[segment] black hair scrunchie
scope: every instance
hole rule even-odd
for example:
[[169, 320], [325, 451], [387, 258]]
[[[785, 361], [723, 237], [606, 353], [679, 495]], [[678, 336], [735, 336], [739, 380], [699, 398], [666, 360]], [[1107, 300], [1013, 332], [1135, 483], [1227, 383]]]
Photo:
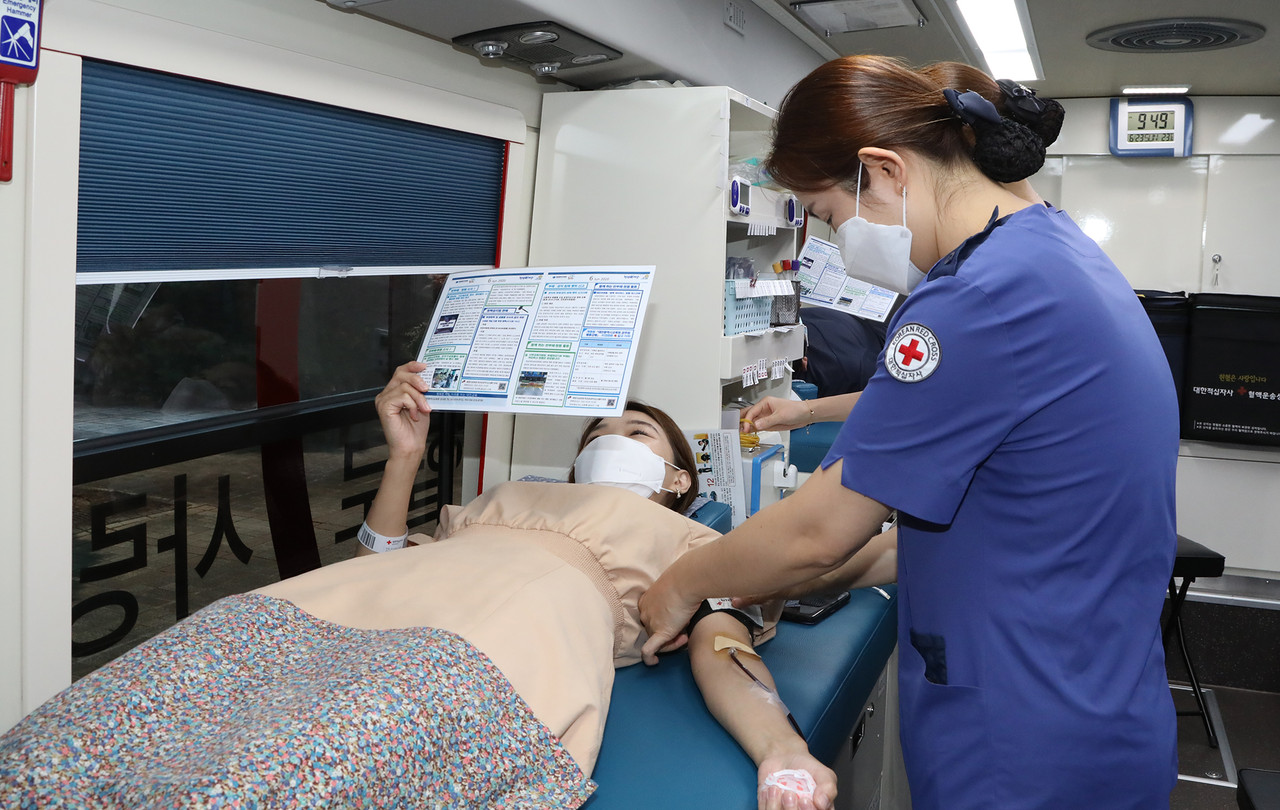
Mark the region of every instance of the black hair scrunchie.
[[1055, 142], [1060, 132], [1065, 112], [1061, 104], [1053, 99], [1042, 99], [1036, 96], [1036, 90], [1028, 88], [1013, 80], [1001, 79], [996, 81], [1004, 97], [1010, 116], [1032, 129], [1047, 146]]
[[1024, 124], [1011, 118], [1002, 117], [994, 105], [975, 91], [958, 92], [947, 87], [943, 93], [955, 115], [975, 131], [975, 144], [972, 157], [981, 172], [997, 182], [1008, 183], [1025, 179], [1039, 170], [1043, 165], [1046, 154], [1045, 143], [1037, 133]]

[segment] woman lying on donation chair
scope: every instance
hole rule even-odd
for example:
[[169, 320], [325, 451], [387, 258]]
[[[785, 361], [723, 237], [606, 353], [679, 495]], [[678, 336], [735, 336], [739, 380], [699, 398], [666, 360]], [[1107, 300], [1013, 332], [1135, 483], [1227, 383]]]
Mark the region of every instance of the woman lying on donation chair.
[[[599, 752], [615, 668], [638, 662], [644, 640], [637, 599], [675, 558], [718, 535], [676, 511], [692, 502], [693, 457], [677, 426], [663, 411], [631, 402], [623, 416], [592, 420], [582, 436], [574, 471], [579, 482], [612, 484], [502, 483], [464, 507], [446, 507], [435, 537], [405, 548], [407, 511], [414, 479], [425, 448], [429, 417], [419, 363], [402, 365], [375, 402], [390, 450], [382, 483], [360, 534], [361, 555], [246, 594], [220, 600], [72, 685], [0, 738], [0, 806], [149, 807], [578, 807], [596, 787], [588, 778]], [[761, 808], [782, 808], [784, 791], [763, 783], [777, 771], [806, 770], [817, 780], [813, 800], [788, 794], [788, 807], [829, 807], [836, 790], [834, 774], [811, 757], [785, 713], [744, 671], [772, 686], [770, 676], [750, 647], [771, 632], [774, 624], [733, 610], [708, 614], [689, 630], [692, 667], [708, 706], [760, 768]], [[630, 467], [643, 473], [629, 481], [615, 471]], [[729, 641], [742, 652], [715, 649]]]

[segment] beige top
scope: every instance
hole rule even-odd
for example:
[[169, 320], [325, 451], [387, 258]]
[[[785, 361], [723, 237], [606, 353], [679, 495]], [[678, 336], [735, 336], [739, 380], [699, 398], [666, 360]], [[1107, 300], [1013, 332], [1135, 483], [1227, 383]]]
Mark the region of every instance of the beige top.
[[345, 626], [372, 629], [430, 626], [455, 632], [486, 654], [588, 775], [592, 770], [599, 750], [613, 681], [613, 668], [638, 662], [646, 636], [639, 618], [638, 599], [679, 555], [718, 536], [713, 530], [631, 492], [610, 486], [514, 482], [499, 485], [465, 507], [446, 507], [434, 542], [415, 536], [423, 545], [336, 563], [262, 589], [258, 592], [288, 600], [316, 617]]

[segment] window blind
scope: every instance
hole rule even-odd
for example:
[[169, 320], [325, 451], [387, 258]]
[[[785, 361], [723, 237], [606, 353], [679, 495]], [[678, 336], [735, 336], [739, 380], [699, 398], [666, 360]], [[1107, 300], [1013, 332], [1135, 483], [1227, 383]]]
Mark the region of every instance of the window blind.
[[240, 270], [264, 268], [493, 265], [496, 250], [505, 143], [497, 139], [337, 107], [99, 61], [83, 60], [77, 256], [77, 272]]

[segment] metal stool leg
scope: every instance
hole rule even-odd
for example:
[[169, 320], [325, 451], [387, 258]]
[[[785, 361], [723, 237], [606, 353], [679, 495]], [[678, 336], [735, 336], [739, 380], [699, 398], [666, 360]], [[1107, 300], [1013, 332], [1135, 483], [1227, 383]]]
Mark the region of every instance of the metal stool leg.
[[1207, 734], [1210, 747], [1215, 749], [1219, 748], [1219, 741], [1210, 721], [1209, 715], [1199, 681], [1194, 666], [1187, 650], [1182, 621], [1180, 615], [1175, 620], [1179, 643], [1183, 660], [1188, 672], [1193, 694], [1197, 703], [1198, 711], [1189, 711], [1179, 712], [1180, 715], [1198, 714], [1201, 718]]
[[1187, 710], [1178, 712], [1179, 716], [1199, 715], [1204, 725], [1210, 747], [1215, 749], [1219, 748], [1219, 740], [1212, 725], [1202, 690], [1192, 661], [1188, 651], [1181, 616], [1181, 610], [1188, 588], [1195, 577], [1185, 577], [1180, 588], [1175, 588], [1174, 580], [1170, 580], [1171, 607], [1169, 620], [1164, 629], [1163, 640], [1166, 652], [1171, 634], [1176, 629], [1181, 656], [1188, 673], [1192, 693], [1199, 709], [1195, 711]]

